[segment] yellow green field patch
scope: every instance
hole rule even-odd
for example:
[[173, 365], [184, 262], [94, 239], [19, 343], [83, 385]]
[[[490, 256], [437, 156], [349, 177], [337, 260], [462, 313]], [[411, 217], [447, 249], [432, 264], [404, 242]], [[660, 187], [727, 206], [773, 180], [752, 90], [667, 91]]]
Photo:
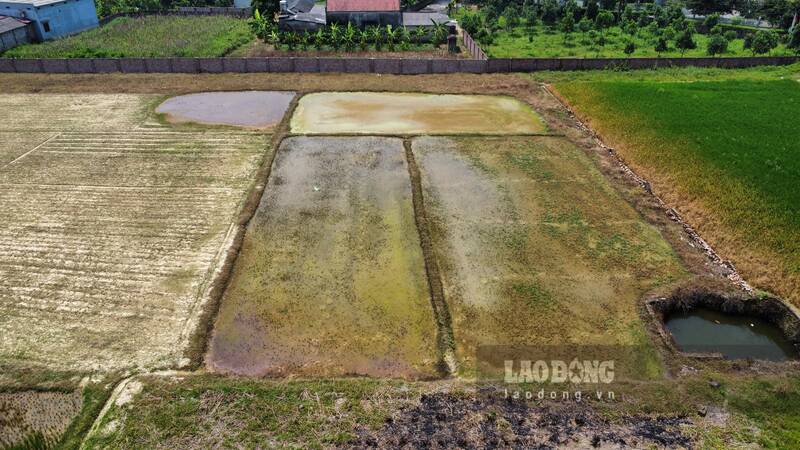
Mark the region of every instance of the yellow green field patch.
[[305, 95], [301, 99], [291, 122], [293, 133], [312, 134], [326, 134], [347, 133], [368, 135], [427, 134], [512, 134], [541, 133], [545, 131], [544, 122], [531, 108], [518, 100], [508, 97], [461, 95], [434, 95], [428, 94], [359, 92], [351, 93], [330, 92]]
[[621, 198], [580, 150], [561, 138], [417, 138], [412, 145], [421, 173], [426, 209], [433, 225], [433, 247], [441, 268], [446, 299], [451, 309], [457, 356], [464, 373], [471, 373], [479, 347], [490, 345], [520, 346], [601, 345], [645, 348], [645, 354], [634, 355], [637, 375], [653, 375], [660, 371], [637, 311], [637, 302], [646, 291], [683, 276], [685, 272], [671, 248], [655, 228], [645, 223], [633, 208]]

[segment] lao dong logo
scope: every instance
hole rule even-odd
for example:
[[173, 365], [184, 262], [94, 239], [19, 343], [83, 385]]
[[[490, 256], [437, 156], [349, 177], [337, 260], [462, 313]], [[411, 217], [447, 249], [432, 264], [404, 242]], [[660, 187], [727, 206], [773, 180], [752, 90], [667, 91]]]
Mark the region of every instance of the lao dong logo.
[[[614, 370], [615, 362], [611, 360], [580, 360], [576, 358], [569, 362], [558, 360], [518, 360], [505, 360], [504, 380], [508, 384], [519, 384], [524, 383], [585, 385], [590, 384], [611, 384], [614, 380], [615, 374]], [[569, 400], [577, 402], [581, 402], [584, 396], [584, 391], [562, 388], [549, 390], [541, 387], [538, 391], [529, 390], [504, 388], [503, 397], [507, 399], [544, 400]], [[594, 391], [586, 394], [595, 396], [597, 400], [617, 400], [614, 391], [608, 390], [594, 389]]]
[[543, 360], [520, 360], [518, 365], [514, 360], [505, 360], [504, 378], [506, 383], [512, 384], [523, 383], [548, 383], [558, 384], [562, 383], [583, 384], [608, 384], [614, 381], [614, 360], [580, 360], [576, 358], [569, 362], [558, 360], [547, 361]]

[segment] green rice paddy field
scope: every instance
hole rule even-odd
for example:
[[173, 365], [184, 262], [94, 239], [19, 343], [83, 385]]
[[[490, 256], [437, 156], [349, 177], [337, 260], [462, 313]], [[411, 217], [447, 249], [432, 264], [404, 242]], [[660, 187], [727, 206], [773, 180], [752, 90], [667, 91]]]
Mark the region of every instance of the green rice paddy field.
[[800, 105], [800, 83], [791, 75], [770, 80], [736, 80], [687, 82], [649, 81], [637, 82], [615, 81], [565, 82], [556, 84], [556, 89], [635, 169], [653, 182], [657, 192], [678, 209], [723, 256], [732, 260], [755, 287], [772, 291], [789, 299], [796, 305], [800, 304], [800, 193], [797, 182], [800, 177], [800, 130], [797, 126], [797, 116]]

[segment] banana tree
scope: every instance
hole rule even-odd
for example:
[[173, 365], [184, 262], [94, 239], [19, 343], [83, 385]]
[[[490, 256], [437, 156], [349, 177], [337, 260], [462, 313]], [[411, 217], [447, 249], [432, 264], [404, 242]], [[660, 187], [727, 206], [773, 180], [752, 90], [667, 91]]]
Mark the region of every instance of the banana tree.
[[313, 36], [313, 44], [316, 50], [321, 51], [324, 47], [326, 43], [326, 39], [327, 37], [323, 28], [319, 28]]
[[310, 46], [311, 36], [308, 31], [304, 31], [297, 36], [297, 40], [301, 50], [305, 51], [308, 50], [309, 44]]
[[274, 47], [278, 48], [280, 44], [281, 38], [281, 37], [278, 32], [274, 29], [269, 32], [266, 41], [267, 42], [273, 45]]
[[407, 27], [403, 27], [398, 29], [398, 38], [400, 45], [401, 50], [406, 51], [410, 49], [412, 35], [410, 31]]
[[413, 35], [413, 40], [416, 45], [422, 45], [426, 38], [428, 33], [425, 27], [419, 27], [415, 28]]
[[390, 24], [386, 26], [385, 35], [387, 44], [390, 51], [395, 51], [395, 45], [399, 36], [398, 30], [394, 28]]
[[341, 41], [342, 37], [341, 35], [341, 31], [337, 23], [332, 23], [329, 28], [328, 35], [329, 40], [329, 44], [334, 50], [338, 50], [341, 46], [342, 42]]
[[442, 23], [437, 23], [435, 20], [431, 19], [433, 26], [433, 37], [435, 45], [440, 45], [446, 43], [449, 32], [446, 25]]
[[346, 50], [352, 51], [356, 43], [356, 36], [358, 31], [351, 22], [348, 22], [346, 29], [345, 28], [343, 39]]
[[381, 51], [384, 41], [384, 36], [383, 29], [376, 26], [369, 29], [369, 33], [375, 47], [376, 51]]
[[359, 47], [361, 51], [365, 51], [368, 49], [371, 35], [367, 29], [363, 29], [358, 32], [358, 39]]
[[272, 27], [270, 23], [262, 16], [258, 9], [255, 9], [252, 17], [248, 23], [254, 35], [258, 38], [265, 41], [268, 39]]

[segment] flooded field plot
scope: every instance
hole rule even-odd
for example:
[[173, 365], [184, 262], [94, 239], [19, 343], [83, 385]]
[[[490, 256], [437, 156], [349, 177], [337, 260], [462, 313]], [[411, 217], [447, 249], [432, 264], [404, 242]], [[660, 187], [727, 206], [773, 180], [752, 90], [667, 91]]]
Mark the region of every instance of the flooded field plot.
[[311, 93], [301, 98], [291, 123], [292, 132], [304, 134], [331, 134], [340, 133], [369, 134], [509, 134], [541, 133], [546, 130], [542, 120], [530, 107], [515, 99], [508, 97], [462, 95], [441, 95], [406, 93], [333, 93]]
[[242, 92], [212, 92], [191, 94], [174, 97], [167, 100], [156, 108], [156, 112], [166, 115], [168, 121], [178, 123], [192, 122], [215, 125], [225, 125], [249, 128], [265, 129], [273, 127], [281, 121], [289, 106], [295, 94], [291, 92], [246, 91]]
[[206, 362], [212, 370], [249, 375], [274, 375], [331, 376], [348, 374], [416, 378], [437, 376], [436, 330], [412, 203], [412, 191], [402, 140], [387, 138], [319, 138], [299, 137], [286, 140], [278, 152], [266, 191], [249, 229], [221, 307]]
[[[608, 184], [584, 153], [562, 138], [423, 138], [414, 139], [413, 150], [420, 169], [427, 212], [433, 224], [434, 250], [441, 269], [446, 299], [451, 310], [457, 355], [464, 373], [474, 368], [477, 348], [482, 345], [650, 345], [637, 312], [636, 301], [646, 291], [683, 275], [684, 269], [657, 230], [646, 223]], [[658, 363], [640, 354], [640, 373], [658, 369]]]
[[[53, 369], [114, 369], [122, 367], [174, 365], [180, 358], [216, 264], [230, 242], [230, 229], [257, 168], [268, 151], [268, 136], [242, 131], [211, 132], [198, 129], [180, 132], [157, 124], [150, 117], [154, 96], [91, 96], [0, 95], [0, 133], [13, 136], [11, 150], [25, 156], [0, 167], [0, 306], [0, 362], [11, 364], [41, 364]], [[29, 136], [20, 117], [31, 119], [31, 127], [48, 131], [26, 142], [21, 136]]]

